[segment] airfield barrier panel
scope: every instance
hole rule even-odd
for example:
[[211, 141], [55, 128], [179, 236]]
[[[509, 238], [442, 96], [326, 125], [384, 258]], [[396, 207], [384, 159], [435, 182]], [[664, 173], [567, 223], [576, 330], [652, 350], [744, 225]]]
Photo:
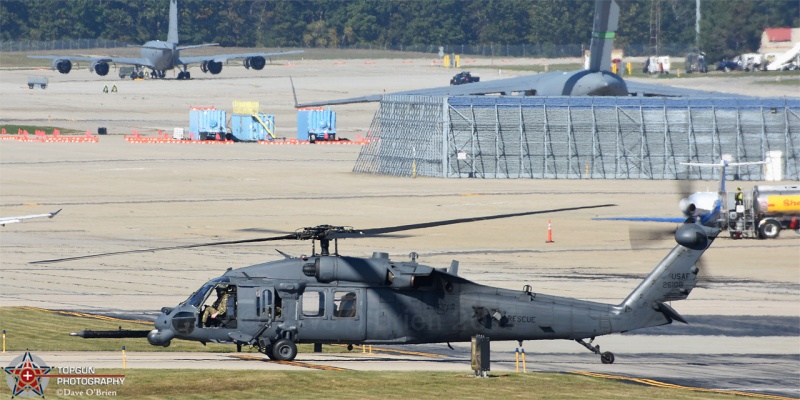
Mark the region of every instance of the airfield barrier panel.
[[[683, 162], [717, 163], [723, 155], [730, 154], [733, 161], [763, 161], [768, 151], [782, 151], [784, 179], [800, 181], [800, 99], [741, 98], [737, 99], [713, 98], [707, 99], [627, 97], [527, 97], [503, 96], [435, 97], [394, 95], [383, 98], [370, 128], [371, 143], [363, 147], [353, 172], [406, 176], [416, 175], [438, 177], [574, 179], [718, 179], [717, 169], [684, 166]], [[740, 180], [764, 180], [764, 168], [759, 166], [733, 168], [729, 173]]]

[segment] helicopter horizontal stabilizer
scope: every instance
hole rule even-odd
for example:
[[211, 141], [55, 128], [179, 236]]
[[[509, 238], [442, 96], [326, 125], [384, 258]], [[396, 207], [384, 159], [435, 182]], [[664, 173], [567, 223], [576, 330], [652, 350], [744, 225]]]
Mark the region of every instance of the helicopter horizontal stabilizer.
[[665, 303], [661, 302], [657, 302], [658, 310], [663, 314], [670, 319], [670, 322], [674, 320], [687, 324], [689, 323], [676, 311], [671, 307]]

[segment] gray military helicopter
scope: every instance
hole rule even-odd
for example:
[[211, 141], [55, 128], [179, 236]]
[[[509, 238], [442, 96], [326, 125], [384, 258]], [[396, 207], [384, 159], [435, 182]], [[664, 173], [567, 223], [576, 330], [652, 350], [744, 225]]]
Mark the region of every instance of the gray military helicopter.
[[[80, 331], [71, 335], [89, 338], [146, 337], [151, 345], [167, 347], [173, 339], [235, 344], [255, 346], [272, 360], [292, 360], [297, 356], [297, 343], [398, 344], [469, 342], [474, 335], [483, 335], [494, 340], [526, 340], [565, 339], [574, 340], [600, 356], [602, 363], [614, 363], [614, 355], [591, 344], [597, 336], [668, 324], [674, 321], [686, 322], [667, 302], [686, 298], [695, 286], [699, 270], [695, 263], [718, 235], [719, 229], [703, 226], [690, 216], [675, 234], [677, 244], [634, 291], [619, 304], [607, 304], [536, 293], [527, 284], [518, 291], [481, 285], [457, 275], [458, 261], [453, 261], [449, 268], [435, 268], [418, 263], [414, 252], [407, 261], [391, 260], [386, 253], [376, 252], [369, 258], [343, 256], [338, 253], [338, 239], [365, 237], [444, 225], [611, 206], [595, 205], [441, 221], [362, 230], [340, 226], [323, 225], [300, 229], [290, 234], [262, 238], [100, 254], [36, 262], [49, 263], [115, 254], [285, 240], [312, 240], [311, 256], [293, 257], [279, 251], [285, 259], [225, 271], [223, 275], [208, 282], [175, 307], [163, 307], [152, 331]], [[215, 294], [228, 300], [224, 312], [203, 318]]]

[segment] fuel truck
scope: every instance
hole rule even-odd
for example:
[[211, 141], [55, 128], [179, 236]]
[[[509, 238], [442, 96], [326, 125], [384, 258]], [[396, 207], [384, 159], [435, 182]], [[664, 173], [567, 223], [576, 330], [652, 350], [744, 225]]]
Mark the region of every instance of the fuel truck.
[[[781, 230], [788, 229], [794, 230], [800, 233], [800, 185], [772, 185], [768, 186], [755, 186], [751, 193], [744, 193], [740, 202], [727, 202], [736, 206], [723, 215], [722, 228], [727, 229], [731, 237], [735, 239], [746, 237], [764, 239], [773, 239], [778, 237]], [[728, 193], [729, 200], [733, 193]]]

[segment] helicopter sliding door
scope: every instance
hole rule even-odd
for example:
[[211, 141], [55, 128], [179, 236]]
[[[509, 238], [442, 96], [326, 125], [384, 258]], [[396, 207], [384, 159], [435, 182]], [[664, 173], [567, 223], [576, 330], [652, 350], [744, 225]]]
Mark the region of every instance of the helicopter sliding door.
[[307, 287], [299, 300], [300, 317], [301, 321], [299, 332], [300, 337], [313, 338], [317, 341], [342, 342], [350, 342], [357, 343], [365, 338], [366, 332], [366, 300], [363, 289], [325, 288], [315, 288]]

